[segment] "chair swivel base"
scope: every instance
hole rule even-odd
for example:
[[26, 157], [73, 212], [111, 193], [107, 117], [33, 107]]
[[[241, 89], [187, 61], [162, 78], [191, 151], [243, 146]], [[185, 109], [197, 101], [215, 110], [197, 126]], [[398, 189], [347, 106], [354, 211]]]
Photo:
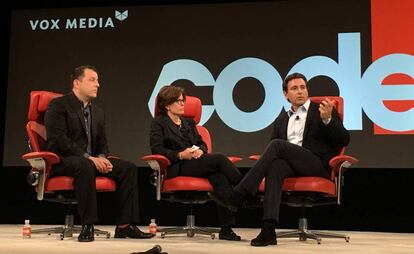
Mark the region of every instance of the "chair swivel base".
[[299, 218], [299, 226], [298, 230], [283, 232], [277, 233], [277, 237], [280, 238], [284, 238], [299, 237], [300, 242], [301, 241], [305, 241], [308, 239], [312, 239], [316, 240], [318, 244], [321, 244], [322, 238], [321, 240], [322, 237], [331, 238], [341, 238], [345, 239], [346, 242], [349, 242], [350, 238], [349, 236], [342, 234], [327, 232], [316, 231], [310, 230], [307, 229], [307, 218]]
[[[82, 231], [80, 226], [74, 226], [73, 221], [73, 215], [66, 215], [65, 218], [65, 224], [64, 226], [52, 227], [48, 228], [36, 229], [32, 230], [31, 234], [49, 234], [47, 235], [55, 234], [59, 234], [60, 240], [62, 240], [65, 238], [69, 237], [73, 237], [73, 234], [78, 234]], [[103, 231], [95, 228], [94, 232], [96, 236], [103, 235], [104, 235], [109, 239], [111, 234], [107, 231]]]
[[219, 231], [218, 229], [199, 227], [195, 226], [195, 216], [193, 215], [187, 215], [187, 225], [182, 227], [178, 227], [166, 228], [158, 230], [161, 234], [161, 238], [165, 238], [166, 235], [177, 234], [181, 234], [186, 233], [188, 238], [189, 237], [194, 237], [195, 234], [210, 235], [211, 239], [215, 239], [215, 233], [218, 233]]

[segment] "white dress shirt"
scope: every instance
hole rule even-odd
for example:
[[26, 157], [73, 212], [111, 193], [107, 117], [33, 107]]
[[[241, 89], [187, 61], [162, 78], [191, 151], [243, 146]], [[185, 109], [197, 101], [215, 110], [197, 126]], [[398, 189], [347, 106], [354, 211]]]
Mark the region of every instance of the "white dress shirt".
[[[307, 114], [310, 106], [310, 99], [308, 99], [303, 105], [298, 108], [296, 112], [291, 109], [287, 112], [289, 118], [287, 132], [287, 138], [288, 142], [301, 146], [302, 146], [303, 138], [303, 134], [306, 121]], [[326, 119], [321, 121], [326, 125], [330, 124], [331, 118]]]
[[310, 100], [309, 98], [306, 102], [295, 111], [291, 109], [287, 112], [289, 117], [288, 125], [287, 130], [287, 138], [288, 142], [301, 146], [302, 146], [304, 127], [305, 127], [306, 119], [308, 111], [310, 104]]

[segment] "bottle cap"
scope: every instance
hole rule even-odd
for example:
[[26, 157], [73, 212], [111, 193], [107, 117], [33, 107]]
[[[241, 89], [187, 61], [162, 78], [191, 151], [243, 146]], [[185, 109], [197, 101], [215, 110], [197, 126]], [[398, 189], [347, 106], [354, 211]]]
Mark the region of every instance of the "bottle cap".
[[26, 219], [25, 222], [25, 224], [29, 224], [30, 222], [30, 220]]

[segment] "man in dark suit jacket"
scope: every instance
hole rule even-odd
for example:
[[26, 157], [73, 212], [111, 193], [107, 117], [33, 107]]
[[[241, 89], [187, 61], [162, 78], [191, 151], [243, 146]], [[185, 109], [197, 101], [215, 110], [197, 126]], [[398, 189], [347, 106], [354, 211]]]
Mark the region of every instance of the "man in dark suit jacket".
[[104, 112], [91, 102], [97, 95], [99, 84], [97, 70], [92, 66], [80, 66], [75, 69], [71, 76], [73, 87], [72, 92], [51, 101], [45, 114], [45, 123], [47, 135], [46, 150], [52, 151], [61, 157], [61, 163], [52, 167], [52, 175], [66, 175], [74, 177], [74, 189], [77, 201], [77, 207], [82, 221], [82, 230], [77, 240], [83, 242], [94, 241], [94, 224], [98, 221], [97, 211], [96, 188], [95, 176], [102, 175], [114, 179], [117, 183], [117, 192], [119, 212], [116, 221], [115, 238], [149, 238], [153, 235], [143, 232], [133, 225], [139, 221], [138, 202], [137, 169], [133, 163], [119, 159], [108, 158], [108, 148], [105, 130]]
[[251, 241], [251, 246], [260, 246], [273, 245], [277, 244], [275, 228], [278, 221], [282, 190], [283, 180], [288, 177], [299, 176], [312, 176], [329, 177], [329, 160], [337, 154], [340, 148], [348, 145], [350, 137], [348, 132], [344, 127], [336, 111], [333, 107], [333, 102], [328, 99], [324, 100], [320, 105], [311, 102], [308, 97], [307, 80], [302, 74], [295, 73], [286, 77], [283, 83], [283, 89], [286, 99], [292, 104], [291, 109], [287, 112], [283, 110], [275, 121], [271, 141], [258, 161], [235, 188], [231, 198], [225, 198], [215, 193], [210, 194], [218, 203], [231, 209], [236, 210], [248, 195], [255, 195], [263, 178], [266, 177], [263, 210], [263, 226], [259, 235]]

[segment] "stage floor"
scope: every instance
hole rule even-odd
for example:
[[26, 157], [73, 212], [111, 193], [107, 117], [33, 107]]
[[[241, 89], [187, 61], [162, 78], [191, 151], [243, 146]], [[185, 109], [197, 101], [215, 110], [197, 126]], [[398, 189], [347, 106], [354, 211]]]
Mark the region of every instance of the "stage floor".
[[[144, 251], [151, 248], [156, 244], [160, 245], [163, 251], [174, 254], [217, 253], [235, 253], [239, 254], [248, 253], [319, 253], [333, 253], [337, 254], [342, 253], [397, 253], [401, 254], [406, 253], [414, 254], [414, 234], [367, 232], [337, 232], [348, 234], [351, 242], [347, 243], [342, 239], [325, 238], [319, 246], [314, 240], [302, 242], [297, 239], [279, 239], [277, 246], [257, 247], [250, 247], [250, 240], [258, 234], [259, 229], [239, 228], [233, 230], [243, 237], [241, 242], [233, 242], [218, 240], [218, 236], [213, 240], [206, 236], [197, 235], [193, 238], [189, 238], [183, 235], [168, 236], [162, 240], [159, 234], [155, 238], [146, 240], [124, 239], [119, 239], [100, 237], [96, 237], [94, 242], [86, 243], [82, 243], [78, 242], [76, 237], [61, 240], [55, 235], [50, 236], [46, 235], [35, 234], [29, 239], [23, 239], [21, 235], [22, 225], [0, 225], [0, 253], [3, 254], [38, 254], [44, 254], [89, 253], [98, 254], [102, 253], [121, 254], [128, 254], [134, 252]], [[97, 226], [97, 228], [110, 231], [113, 237], [114, 231], [114, 226]], [[33, 229], [45, 227], [40, 225], [32, 225]], [[139, 227], [143, 230], [147, 230], [147, 227]]]

